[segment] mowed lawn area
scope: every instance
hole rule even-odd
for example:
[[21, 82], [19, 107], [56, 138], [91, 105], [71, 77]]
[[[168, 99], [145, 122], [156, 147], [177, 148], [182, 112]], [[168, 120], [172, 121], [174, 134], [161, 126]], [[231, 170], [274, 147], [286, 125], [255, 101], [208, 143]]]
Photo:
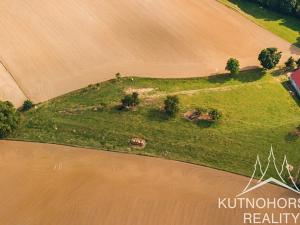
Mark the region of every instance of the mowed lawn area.
[[275, 34], [298, 47], [300, 47], [300, 19], [279, 13], [273, 11], [264, 7], [263, 7], [256, 3], [246, 0], [218, 0], [218, 1], [235, 10], [241, 13], [254, 22], [264, 28]]
[[[265, 74], [260, 70], [244, 71], [236, 76], [222, 75], [205, 78], [179, 79], [123, 78], [119, 81], [114, 80], [90, 86], [42, 104], [28, 112], [22, 114], [22, 120], [21, 127], [8, 139], [54, 143], [77, 146], [147, 155], [156, 156], [199, 164], [247, 175], [251, 174], [257, 154], [261, 154], [261, 159], [266, 159], [272, 144], [278, 159], [278, 163], [281, 163], [280, 158], [286, 153], [291, 163], [300, 163], [300, 141], [289, 137], [288, 133], [294, 130], [300, 123], [300, 110], [296, 101], [285, 88], [283, 84], [284, 76]], [[194, 123], [185, 119], [182, 114], [197, 107], [216, 108], [222, 112], [223, 116], [220, 122], [209, 127], [206, 123]], [[116, 108], [125, 92], [139, 91], [141, 95], [141, 104], [135, 111], [121, 111]], [[181, 106], [180, 113], [174, 118], [169, 119], [162, 111], [163, 101], [166, 95], [179, 95]], [[130, 147], [129, 140], [134, 137], [144, 138], [148, 141], [145, 149], [138, 149]]]

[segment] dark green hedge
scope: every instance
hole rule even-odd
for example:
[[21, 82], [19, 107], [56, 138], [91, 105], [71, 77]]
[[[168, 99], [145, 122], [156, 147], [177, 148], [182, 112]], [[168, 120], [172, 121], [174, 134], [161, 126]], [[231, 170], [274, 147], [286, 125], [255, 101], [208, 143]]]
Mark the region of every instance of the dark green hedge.
[[300, 18], [300, 0], [247, 0], [249, 1], [256, 2], [271, 9], [287, 14], [294, 16], [298, 16], [296, 17]]

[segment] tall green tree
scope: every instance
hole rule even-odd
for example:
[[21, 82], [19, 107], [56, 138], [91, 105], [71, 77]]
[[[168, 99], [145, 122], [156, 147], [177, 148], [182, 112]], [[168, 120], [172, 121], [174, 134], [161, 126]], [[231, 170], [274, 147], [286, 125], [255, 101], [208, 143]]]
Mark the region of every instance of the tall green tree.
[[289, 14], [293, 12], [294, 9], [295, 11], [297, 4], [297, 0], [281, 0], [280, 7], [280, 8], [282, 12], [287, 13]]
[[272, 69], [276, 67], [276, 66], [279, 62], [281, 58], [282, 54], [280, 51], [279, 53], [277, 48], [268, 48], [263, 50], [262, 50], [260, 54], [259, 55], [258, 59], [265, 70], [266, 69]]
[[230, 58], [227, 62], [226, 68], [225, 69], [229, 71], [230, 71], [231, 75], [234, 75], [239, 73], [240, 69], [240, 65], [238, 60], [233, 58]]

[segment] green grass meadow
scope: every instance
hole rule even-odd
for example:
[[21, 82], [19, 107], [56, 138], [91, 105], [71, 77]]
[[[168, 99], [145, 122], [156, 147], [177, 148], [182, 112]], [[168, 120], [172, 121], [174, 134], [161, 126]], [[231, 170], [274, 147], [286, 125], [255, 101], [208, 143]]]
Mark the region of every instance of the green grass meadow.
[[[300, 110], [297, 102], [284, 87], [285, 75], [277, 76], [271, 73], [265, 74], [260, 70], [244, 71], [235, 76], [223, 75], [204, 78], [178, 79], [124, 78], [119, 81], [113, 80], [98, 84], [76, 91], [41, 104], [36, 108], [22, 114], [21, 127], [9, 137], [9, 139], [60, 144], [154, 156], [183, 161], [212, 167], [246, 175], [250, 175], [257, 153], [265, 160], [272, 144], [279, 160], [286, 153], [292, 164], [300, 161], [300, 141], [289, 137], [288, 133], [294, 130], [300, 123]], [[217, 108], [222, 112], [223, 116], [219, 122], [210, 126], [205, 123], [195, 123], [185, 120], [182, 114], [197, 107]], [[135, 111], [121, 111], [116, 108], [127, 90], [139, 90], [147, 88], [149, 91], [141, 96], [141, 104]], [[166, 95], [179, 95], [181, 104], [180, 113], [174, 118], [168, 118], [162, 111], [163, 101]], [[130, 147], [129, 140], [134, 137], [139, 137], [147, 140], [146, 148], [138, 149]]]

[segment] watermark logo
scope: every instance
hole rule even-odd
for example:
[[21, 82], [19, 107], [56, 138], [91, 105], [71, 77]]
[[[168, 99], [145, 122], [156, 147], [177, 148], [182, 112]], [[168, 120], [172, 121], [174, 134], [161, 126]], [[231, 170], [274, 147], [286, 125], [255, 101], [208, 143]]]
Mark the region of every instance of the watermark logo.
[[[241, 193], [237, 194], [235, 198], [219, 198], [218, 203], [219, 209], [229, 209], [227, 210], [240, 209], [243, 213], [243, 224], [300, 224], [300, 189], [297, 185], [297, 178], [299, 177], [300, 169], [294, 178], [291, 173], [294, 169], [292, 165], [289, 164], [286, 156], [284, 156], [283, 160], [278, 167], [272, 146], [265, 166], [262, 165], [259, 155], [257, 156], [252, 175], [248, 183]], [[279, 198], [271, 198], [264, 195], [257, 198], [244, 197], [269, 183], [275, 184], [289, 190], [291, 194], [286, 198], [281, 197]], [[266, 213], [262, 213], [262, 211], [267, 211]]]
[[[290, 190], [299, 194], [300, 194], [300, 191], [296, 184], [296, 183], [292, 175], [291, 176], [291, 171], [294, 170], [292, 166], [288, 164], [287, 158], [285, 155], [279, 171], [276, 162], [276, 158], [275, 158], [273, 149], [271, 146], [271, 150], [268, 158], [268, 162], [266, 167], [263, 171], [259, 156], [258, 154], [257, 157], [254, 167], [254, 170], [251, 178], [249, 182], [245, 188], [241, 193], [236, 196], [239, 197], [245, 194], [263, 186], [269, 183], [273, 183], [282, 187]], [[266, 174], [267, 175], [269, 170], [272, 166], [274, 167], [277, 174], [277, 178], [272, 177], [268, 177], [267, 179]], [[291, 186], [289, 186], [283, 177], [284, 171], [289, 176]], [[256, 183], [256, 185], [252, 186], [253, 182], [255, 177], [258, 173], [261, 174], [260, 178]]]

